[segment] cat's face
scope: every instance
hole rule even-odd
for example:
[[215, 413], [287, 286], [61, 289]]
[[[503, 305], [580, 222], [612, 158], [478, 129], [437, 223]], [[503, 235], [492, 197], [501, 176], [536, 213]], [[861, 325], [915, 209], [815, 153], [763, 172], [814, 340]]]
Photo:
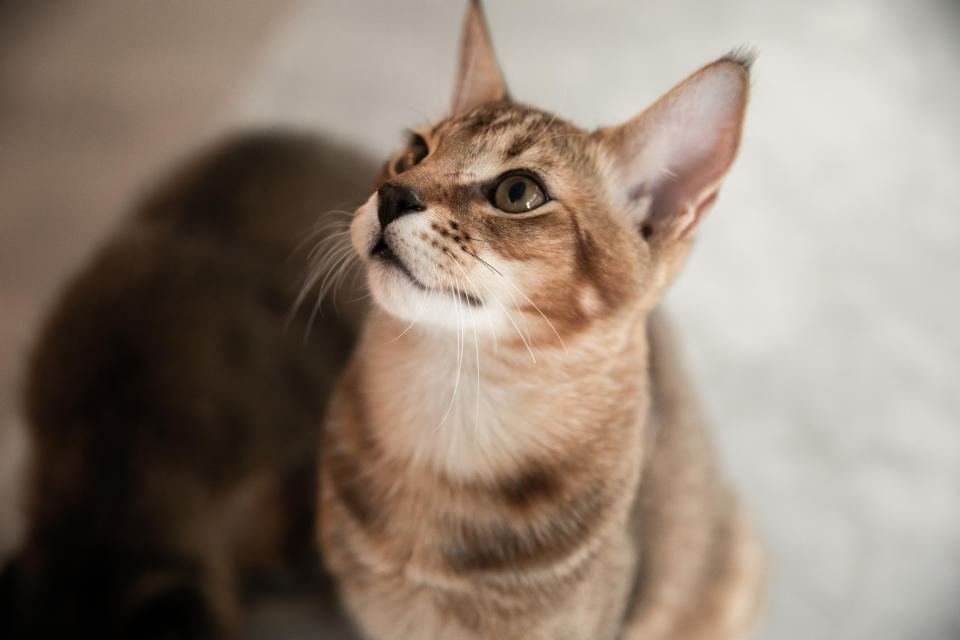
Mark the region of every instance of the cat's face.
[[358, 211], [351, 226], [352, 247], [365, 263], [372, 296], [385, 311], [406, 321], [461, 331], [465, 328], [532, 341], [542, 338], [560, 345], [592, 326], [598, 318], [626, 317], [622, 312], [650, 310], [678, 269], [690, 245], [693, 229], [714, 201], [721, 182], [737, 152], [746, 102], [748, 58], [727, 57], [700, 70], [639, 116], [621, 126], [586, 132], [552, 115], [511, 101], [493, 55], [490, 39], [477, 3], [471, 3], [463, 35], [460, 72], [449, 118], [411, 134], [409, 144], [388, 162], [379, 188]]
[[472, 326], [481, 331], [511, 332], [511, 322], [523, 323], [519, 315], [543, 313], [560, 333], [568, 335], [589, 324], [599, 314], [608, 315], [634, 302], [641, 290], [649, 254], [646, 244], [616, 213], [603, 187], [602, 150], [593, 136], [547, 113], [505, 101], [485, 104], [412, 134], [409, 145], [388, 162], [383, 183], [358, 212], [352, 226], [353, 247], [366, 262], [370, 287], [379, 305], [400, 318], [451, 327]]

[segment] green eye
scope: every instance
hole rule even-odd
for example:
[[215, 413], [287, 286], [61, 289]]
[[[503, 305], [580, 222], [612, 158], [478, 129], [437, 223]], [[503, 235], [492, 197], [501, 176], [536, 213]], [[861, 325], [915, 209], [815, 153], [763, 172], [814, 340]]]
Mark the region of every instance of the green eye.
[[507, 213], [523, 213], [535, 209], [546, 202], [547, 198], [539, 184], [533, 179], [525, 175], [514, 174], [506, 177], [496, 186], [491, 199], [494, 206]]

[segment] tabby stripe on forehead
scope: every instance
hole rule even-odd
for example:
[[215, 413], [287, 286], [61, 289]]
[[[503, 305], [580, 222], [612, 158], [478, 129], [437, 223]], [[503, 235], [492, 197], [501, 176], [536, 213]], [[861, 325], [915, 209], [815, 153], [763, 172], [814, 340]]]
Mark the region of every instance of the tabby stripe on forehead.
[[530, 147], [534, 144], [534, 137], [528, 134], [524, 134], [515, 138], [505, 152], [505, 157], [508, 159], [518, 155]]
[[496, 113], [487, 110], [483, 110], [465, 126], [469, 134], [474, 135], [482, 133], [493, 123], [496, 118]]

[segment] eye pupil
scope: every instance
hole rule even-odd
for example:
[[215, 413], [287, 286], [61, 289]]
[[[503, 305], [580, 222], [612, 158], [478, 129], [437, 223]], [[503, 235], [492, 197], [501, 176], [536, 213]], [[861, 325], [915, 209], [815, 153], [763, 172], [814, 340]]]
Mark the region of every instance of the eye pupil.
[[503, 212], [510, 213], [523, 213], [537, 208], [548, 200], [541, 186], [532, 178], [526, 175], [515, 175], [508, 175], [499, 182], [489, 196], [491, 203]]
[[524, 195], [526, 191], [526, 186], [523, 182], [519, 181], [509, 187], [508, 196], [511, 202], [516, 202], [520, 200]]

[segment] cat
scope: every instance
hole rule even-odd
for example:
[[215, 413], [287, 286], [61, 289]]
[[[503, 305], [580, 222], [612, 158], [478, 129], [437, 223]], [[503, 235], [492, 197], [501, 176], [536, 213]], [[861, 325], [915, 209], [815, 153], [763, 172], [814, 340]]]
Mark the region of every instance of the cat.
[[305, 273], [303, 235], [314, 226], [325, 237], [350, 215], [323, 214], [330, 206], [356, 206], [376, 177], [378, 166], [347, 147], [300, 133], [275, 131], [240, 134], [198, 155], [153, 191], [64, 289], [45, 322], [29, 361], [24, 396], [25, 419], [36, 450], [29, 481], [27, 542], [3, 574], [7, 601], [0, 606], [1, 637], [66, 637], [78, 634], [107, 638], [221, 638], [238, 634], [253, 578], [270, 578], [263, 570], [315, 563], [316, 446], [327, 397], [352, 345], [364, 305], [353, 291], [342, 290], [314, 316], [311, 303], [291, 315]]
[[627, 124], [586, 132], [554, 115], [511, 100], [499, 69], [479, 2], [470, 2], [462, 34], [458, 76], [448, 118], [412, 131], [408, 145], [388, 162], [375, 191], [352, 219], [351, 241], [376, 303], [331, 400], [322, 442], [319, 520], [320, 546], [348, 610], [369, 640], [454, 638], [468, 640], [742, 639], [751, 629], [761, 601], [765, 574], [762, 548], [734, 493], [721, 475], [658, 303], [690, 250], [695, 228], [712, 205], [738, 150], [748, 98], [750, 55], [732, 54], [700, 69]]

